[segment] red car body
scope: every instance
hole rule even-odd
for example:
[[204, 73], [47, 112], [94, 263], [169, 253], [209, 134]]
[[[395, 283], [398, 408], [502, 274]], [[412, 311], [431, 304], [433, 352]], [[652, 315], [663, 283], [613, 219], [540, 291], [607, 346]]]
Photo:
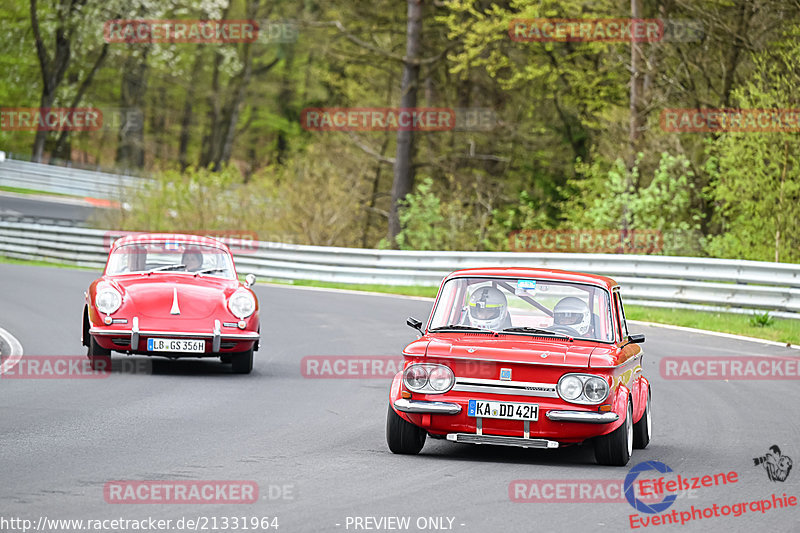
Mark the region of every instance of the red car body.
[[[628, 461], [632, 447], [646, 447], [650, 434], [649, 383], [642, 373], [643, 335], [628, 336], [617, 282], [606, 277], [564, 271], [518, 268], [482, 268], [454, 272], [443, 281], [426, 328], [409, 318], [409, 326], [418, 327], [422, 336], [404, 349], [404, 371], [396, 375], [391, 385], [387, 435], [390, 449], [396, 453], [417, 453], [426, 435], [458, 442], [507, 445], [537, 448], [554, 448], [594, 439], [597, 460], [602, 464], [623, 465]], [[540, 283], [568, 283], [607, 295], [613, 332], [606, 332], [606, 342], [531, 334], [507, 334], [503, 332], [430, 331], [432, 321], [447, 282], [459, 278], [484, 278], [488, 280], [536, 280]], [[608, 383], [608, 395], [604, 401], [590, 405], [570, 402], [562, 398], [558, 388], [561, 378], [567, 374], [595, 375]], [[452, 370], [455, 384], [445, 393], [429, 394], [411, 391], [403, 377], [413, 364], [444, 365]], [[468, 413], [470, 400], [538, 405], [538, 421], [526, 421], [472, 416]], [[623, 436], [635, 442], [624, 442], [625, 450], [620, 449]]]
[[[106, 358], [113, 352], [173, 358], [186, 357], [216, 357], [233, 364], [234, 372], [249, 373], [252, 368], [253, 352], [258, 349], [260, 324], [257, 298], [250, 288], [254, 277], [243, 283], [238, 280], [231, 252], [226, 245], [215, 239], [190, 235], [145, 234], [123, 237], [113, 243], [103, 275], [92, 283], [86, 293], [83, 314], [82, 343], [89, 348], [89, 359]], [[147, 263], [160, 250], [162, 258], [183, 251], [190, 253], [201, 249], [206, 257], [212, 257], [225, 267], [224, 272], [200, 272], [157, 270], [158, 263]], [[112, 312], [106, 313], [98, 309], [97, 297], [100, 290], [113, 295], [115, 290], [121, 297], [120, 306]], [[247, 317], [236, 317], [228, 303], [234, 294], [243, 299], [246, 307], [252, 304], [252, 311]], [[116, 268], [133, 271], [112, 272], [112, 265], [121, 265], [126, 262], [139, 264], [136, 268]], [[157, 351], [150, 339], [160, 339]], [[127, 254], [121, 259], [115, 260], [115, 254]], [[181, 351], [190, 345], [193, 351]]]

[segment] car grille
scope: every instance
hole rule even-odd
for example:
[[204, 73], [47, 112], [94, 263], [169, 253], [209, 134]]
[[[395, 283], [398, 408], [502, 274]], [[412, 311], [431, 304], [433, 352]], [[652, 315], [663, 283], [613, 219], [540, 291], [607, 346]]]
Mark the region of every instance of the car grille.
[[481, 393], [490, 394], [498, 394], [558, 398], [556, 391], [556, 386], [552, 384], [528, 382], [480, 379], [474, 378], [457, 378], [456, 383], [452, 390], [456, 391]]

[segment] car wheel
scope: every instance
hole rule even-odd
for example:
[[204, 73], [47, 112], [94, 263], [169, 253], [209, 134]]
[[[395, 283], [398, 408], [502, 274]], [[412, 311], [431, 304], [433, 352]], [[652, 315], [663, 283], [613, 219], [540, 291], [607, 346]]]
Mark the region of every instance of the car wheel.
[[645, 411], [640, 421], [634, 424], [633, 433], [633, 444], [635, 449], [642, 449], [646, 448], [650, 441], [652, 424], [651, 417], [651, 396], [649, 388], [648, 389], [647, 402], [645, 407]]
[[225, 354], [220, 356], [220, 359], [223, 364], [231, 364], [232, 359], [230, 354]]
[[92, 369], [96, 371], [110, 371], [111, 366], [111, 362], [110, 358], [111, 350], [104, 348], [97, 343], [94, 337], [90, 336], [88, 346], [87, 357], [89, 358]]
[[626, 417], [622, 425], [609, 434], [597, 437], [594, 443], [595, 455], [597, 462], [602, 465], [613, 466], [625, 466], [629, 461], [632, 454], [633, 440], [632, 402], [629, 399], [627, 407]]
[[232, 354], [231, 359], [232, 369], [234, 373], [243, 374], [249, 374], [253, 367], [253, 349], [248, 350], [248, 351]]
[[425, 444], [426, 436], [426, 431], [408, 422], [398, 415], [390, 405], [387, 413], [386, 435], [386, 439], [390, 450], [396, 454], [408, 454], [413, 455], [419, 453]]

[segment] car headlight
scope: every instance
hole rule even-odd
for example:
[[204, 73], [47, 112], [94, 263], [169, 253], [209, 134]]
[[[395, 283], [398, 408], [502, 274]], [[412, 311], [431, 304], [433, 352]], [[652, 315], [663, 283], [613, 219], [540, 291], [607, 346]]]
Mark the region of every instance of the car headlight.
[[110, 287], [105, 287], [96, 292], [95, 298], [95, 306], [100, 313], [111, 314], [118, 310], [122, 303], [122, 296], [118, 291]]
[[575, 376], [566, 376], [560, 380], [558, 384], [558, 390], [559, 394], [563, 399], [570, 400], [578, 399], [583, 391], [583, 382]]
[[256, 306], [254, 297], [247, 291], [239, 289], [229, 299], [228, 306], [233, 315], [240, 319], [246, 318], [253, 314]]
[[412, 390], [420, 390], [424, 388], [428, 381], [428, 374], [424, 367], [420, 365], [411, 365], [405, 370], [404, 377], [405, 383], [408, 388]]
[[598, 403], [604, 400], [608, 394], [608, 383], [603, 379], [596, 377], [592, 377], [588, 379], [584, 385], [584, 394], [589, 401]]
[[455, 383], [455, 377], [453, 372], [448, 366], [433, 364], [412, 364], [407, 367], [403, 375], [404, 384], [411, 392], [420, 392], [430, 394], [440, 394], [449, 391]]
[[573, 403], [584, 404], [598, 404], [604, 401], [609, 395], [609, 385], [606, 379], [600, 376], [585, 374], [566, 374], [560, 378], [557, 387], [557, 392], [562, 399]]

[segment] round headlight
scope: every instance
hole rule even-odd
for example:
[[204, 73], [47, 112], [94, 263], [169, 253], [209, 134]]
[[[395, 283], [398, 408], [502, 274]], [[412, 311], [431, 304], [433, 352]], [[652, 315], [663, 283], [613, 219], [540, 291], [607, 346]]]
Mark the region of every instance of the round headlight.
[[246, 318], [253, 314], [256, 306], [254, 298], [248, 291], [242, 290], [237, 290], [229, 299], [228, 306], [233, 315], [240, 319]]
[[571, 400], [577, 399], [581, 394], [583, 390], [583, 384], [580, 379], [574, 376], [566, 376], [559, 381], [558, 388], [559, 395], [564, 399]]
[[413, 365], [408, 367], [404, 373], [404, 380], [408, 388], [413, 390], [422, 389], [428, 381], [428, 373], [426, 369], [419, 365]]
[[603, 379], [596, 377], [590, 377], [584, 385], [584, 394], [589, 401], [596, 402], [602, 401], [606, 396], [608, 392], [608, 383]]
[[431, 371], [428, 377], [428, 382], [431, 388], [437, 391], [445, 391], [452, 387], [454, 379], [454, 374], [448, 367], [442, 366], [438, 366]]
[[111, 314], [118, 310], [122, 303], [122, 296], [118, 291], [109, 287], [98, 290], [95, 296], [95, 306], [97, 310], [105, 314]]

